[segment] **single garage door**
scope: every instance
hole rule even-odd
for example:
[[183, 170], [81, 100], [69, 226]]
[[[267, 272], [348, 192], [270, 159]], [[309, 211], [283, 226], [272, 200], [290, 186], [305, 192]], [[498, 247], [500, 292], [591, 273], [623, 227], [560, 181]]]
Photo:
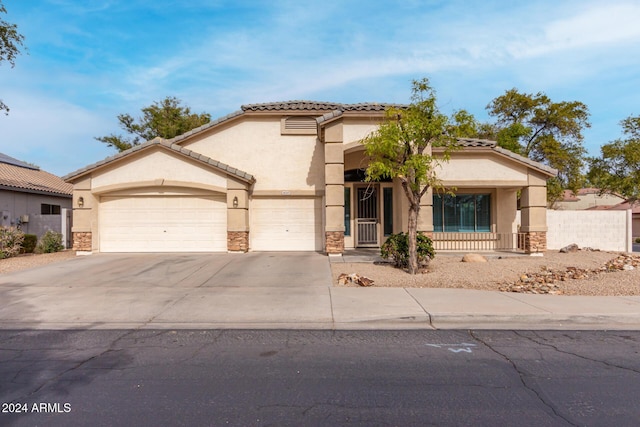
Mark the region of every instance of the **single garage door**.
[[100, 251], [105, 252], [206, 252], [227, 250], [227, 235], [226, 196], [207, 197], [203, 196], [124, 196], [122, 197], [103, 197], [100, 203], [99, 217], [100, 229]]
[[258, 251], [321, 251], [323, 246], [322, 235], [322, 202], [320, 198], [283, 198], [277, 199], [255, 198], [251, 201], [250, 218], [250, 229], [251, 249]]

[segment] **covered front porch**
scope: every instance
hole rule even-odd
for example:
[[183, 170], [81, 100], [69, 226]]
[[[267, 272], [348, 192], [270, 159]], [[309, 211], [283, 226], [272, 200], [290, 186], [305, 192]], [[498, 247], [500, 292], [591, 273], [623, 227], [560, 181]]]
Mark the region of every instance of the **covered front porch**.
[[[436, 193], [431, 189], [422, 197], [417, 229], [432, 237], [436, 251], [501, 251], [530, 253], [543, 253], [546, 249], [546, 180], [555, 174], [554, 170], [496, 146], [494, 141], [460, 139], [462, 149], [454, 153], [449, 161], [440, 165], [437, 175], [445, 189]], [[325, 152], [325, 238], [325, 249], [328, 254], [342, 254], [345, 250], [380, 247], [390, 234], [408, 231], [408, 201], [398, 179], [372, 183], [366, 182], [364, 173], [369, 160], [364, 153], [364, 147], [359, 141], [345, 142], [341, 120], [328, 124], [323, 135]], [[434, 147], [433, 154], [438, 156], [438, 149]]]

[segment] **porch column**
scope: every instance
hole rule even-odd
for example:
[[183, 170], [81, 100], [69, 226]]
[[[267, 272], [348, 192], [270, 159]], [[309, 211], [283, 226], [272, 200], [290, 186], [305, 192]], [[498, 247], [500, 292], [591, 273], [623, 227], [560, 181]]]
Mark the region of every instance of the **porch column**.
[[344, 253], [344, 163], [343, 140], [343, 125], [341, 120], [324, 127], [324, 134], [325, 179], [325, 250], [328, 255], [335, 255]]
[[524, 234], [524, 249], [525, 253], [538, 253], [545, 252], [547, 244], [546, 234], [547, 230], [546, 215], [547, 204], [546, 179], [547, 178], [530, 170], [528, 178], [528, 186], [523, 188], [521, 198], [521, 227], [520, 231]]
[[245, 183], [228, 178], [227, 181], [227, 248], [228, 252], [247, 252], [249, 249], [249, 215], [248, 211], [249, 207], [248, 193], [248, 189]]
[[417, 230], [423, 232], [427, 237], [433, 238], [434, 227], [433, 226], [433, 192], [432, 188], [429, 188], [422, 198], [420, 202], [420, 210], [418, 220], [418, 225]]

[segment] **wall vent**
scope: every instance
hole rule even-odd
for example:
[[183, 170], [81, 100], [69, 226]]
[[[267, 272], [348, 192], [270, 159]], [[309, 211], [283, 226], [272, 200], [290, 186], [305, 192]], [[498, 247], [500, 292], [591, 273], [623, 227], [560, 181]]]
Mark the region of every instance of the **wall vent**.
[[315, 118], [307, 116], [290, 116], [282, 119], [281, 124], [281, 134], [294, 134], [311, 135], [315, 135], [317, 131], [317, 123]]

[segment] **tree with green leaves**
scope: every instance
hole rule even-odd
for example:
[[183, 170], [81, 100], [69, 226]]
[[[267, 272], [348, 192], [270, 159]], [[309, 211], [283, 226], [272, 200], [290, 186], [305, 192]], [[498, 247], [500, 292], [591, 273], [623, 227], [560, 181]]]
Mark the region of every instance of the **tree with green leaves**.
[[465, 110], [461, 109], [454, 112], [451, 117], [451, 124], [449, 127], [449, 134], [457, 138], [468, 138], [493, 139], [497, 131], [495, 125], [488, 123], [481, 123], [472, 114]]
[[[435, 172], [440, 162], [448, 160], [457, 143], [455, 138], [449, 134], [450, 127], [448, 117], [440, 112], [437, 106], [435, 92], [431, 87], [427, 78], [412, 82], [412, 101], [407, 108], [390, 108], [386, 110], [384, 122], [363, 141], [367, 155], [371, 157], [366, 171], [367, 181], [377, 181], [384, 178], [398, 179], [409, 202], [408, 222], [409, 254], [408, 273], [414, 274], [418, 273], [417, 248], [417, 228], [420, 209], [420, 201], [429, 188], [442, 188]], [[443, 157], [438, 158], [431, 155], [431, 148], [435, 146], [445, 148]]]
[[625, 138], [615, 140], [601, 147], [601, 156], [589, 158], [590, 169], [587, 176], [591, 184], [600, 189], [602, 193], [612, 193], [620, 195], [632, 203], [640, 200], [640, 116], [630, 116], [620, 122]]
[[543, 93], [531, 94], [521, 93], [512, 88], [493, 100], [487, 107], [489, 115], [496, 118], [492, 138], [496, 140], [499, 146], [549, 166], [558, 170], [558, 177], [548, 180], [548, 200], [550, 204], [559, 197], [564, 189], [578, 190], [584, 182], [582, 171], [586, 158], [586, 151], [583, 146], [583, 129], [590, 127], [588, 106], [580, 102], [552, 102], [550, 98]]
[[[15, 66], [15, 57], [21, 53], [20, 49], [24, 47], [23, 43], [24, 39], [23, 35], [19, 33], [16, 24], [11, 24], [0, 17], [0, 64], [4, 61], [8, 61], [12, 68]], [[8, 106], [0, 99], [0, 111], [4, 111], [6, 116], [8, 114], [9, 110]], [[0, 0], [0, 13], [7, 13], [6, 9]]]
[[165, 139], [170, 139], [210, 122], [211, 116], [207, 113], [193, 114], [188, 106], [181, 106], [181, 101], [174, 97], [166, 97], [165, 99], [142, 109], [143, 115], [137, 121], [130, 114], [121, 114], [117, 116], [121, 128], [132, 136], [127, 137], [112, 134], [104, 137], [96, 137], [95, 139], [117, 149], [121, 152], [147, 141], [159, 137]]

